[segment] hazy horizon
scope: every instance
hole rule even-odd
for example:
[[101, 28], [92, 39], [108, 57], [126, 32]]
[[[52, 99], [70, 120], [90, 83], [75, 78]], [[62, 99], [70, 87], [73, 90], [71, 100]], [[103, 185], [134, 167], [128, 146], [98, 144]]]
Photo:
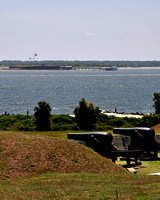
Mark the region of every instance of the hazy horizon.
[[79, 1], [71, 0], [33, 0], [1, 0], [0, 5], [0, 15], [1, 19], [0, 24], [1, 28], [0, 37], [0, 60], [19, 60], [26, 61], [35, 57], [37, 53], [36, 59], [41, 61], [44, 60], [68, 60], [66, 61], [77, 60], [85, 61], [92, 60], [109, 60], [113, 61], [117, 60], [138, 61], [160, 60], [159, 51], [160, 53], [160, 11], [160, 0], [130, 0], [132, 1], [124, 0], [83, 0]]

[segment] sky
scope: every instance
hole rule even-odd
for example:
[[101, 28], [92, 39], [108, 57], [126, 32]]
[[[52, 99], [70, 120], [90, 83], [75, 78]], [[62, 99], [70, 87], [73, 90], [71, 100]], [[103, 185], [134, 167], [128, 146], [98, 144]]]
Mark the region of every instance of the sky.
[[0, 0], [0, 60], [27, 60], [36, 58], [38, 60], [143, 60], [160, 60], [160, 0]]

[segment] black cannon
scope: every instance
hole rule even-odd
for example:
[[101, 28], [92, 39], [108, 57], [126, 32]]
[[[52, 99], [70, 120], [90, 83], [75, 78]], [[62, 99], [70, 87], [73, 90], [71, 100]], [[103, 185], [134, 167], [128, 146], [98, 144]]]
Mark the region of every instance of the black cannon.
[[82, 144], [93, 149], [95, 151], [103, 156], [108, 157], [109, 152], [113, 150], [116, 151], [117, 149], [112, 144], [113, 137], [112, 134], [105, 132], [91, 132], [87, 133], [68, 133], [68, 139], [71, 139], [77, 141]]
[[128, 150], [142, 150], [143, 152], [143, 157], [158, 157], [158, 151], [160, 146], [159, 142], [155, 139], [155, 133], [154, 129], [146, 127], [137, 127], [135, 128], [114, 128], [113, 133], [118, 134], [124, 135], [126, 136], [130, 136], [130, 143], [128, 146]]
[[118, 149], [114, 146], [112, 144], [113, 137], [111, 133], [103, 132], [91, 132], [87, 133], [68, 133], [68, 139], [71, 139], [76, 141], [86, 146], [91, 148], [98, 153], [103, 156], [109, 158], [114, 162], [118, 159], [117, 158], [121, 156], [125, 156], [126, 158], [127, 164], [130, 164], [131, 158], [135, 158], [135, 162], [137, 165], [138, 161], [138, 156], [143, 153], [142, 152], [141, 150], [116, 150]]

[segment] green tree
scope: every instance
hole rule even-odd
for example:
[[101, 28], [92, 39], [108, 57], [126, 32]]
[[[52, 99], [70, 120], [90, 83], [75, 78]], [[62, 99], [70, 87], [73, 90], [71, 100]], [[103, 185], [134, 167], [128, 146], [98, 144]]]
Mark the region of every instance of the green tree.
[[99, 116], [100, 111], [98, 107], [94, 108], [93, 104], [91, 103], [86, 102], [84, 98], [82, 98], [79, 102], [79, 107], [76, 107], [74, 110], [75, 118], [78, 125], [80, 129], [85, 130], [92, 130], [93, 128], [93, 124], [95, 124], [97, 119], [98, 114]]
[[160, 114], [160, 93], [154, 93], [154, 95], [153, 99], [154, 103], [153, 107], [155, 108], [155, 114]]
[[35, 111], [34, 115], [36, 119], [35, 123], [36, 125], [36, 130], [39, 131], [49, 131], [50, 129], [50, 118], [51, 114], [50, 116], [51, 109], [50, 105], [44, 101], [40, 101], [38, 104], [38, 107], [35, 107], [34, 110]]

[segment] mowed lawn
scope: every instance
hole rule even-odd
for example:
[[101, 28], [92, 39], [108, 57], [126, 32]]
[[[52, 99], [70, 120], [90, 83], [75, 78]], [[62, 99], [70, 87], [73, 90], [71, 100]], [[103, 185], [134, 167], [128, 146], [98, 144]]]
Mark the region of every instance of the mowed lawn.
[[160, 199], [160, 176], [136, 175], [132, 174], [118, 175], [114, 173], [109, 174], [93, 173], [53, 173], [51, 174], [45, 174], [41, 175], [22, 178], [13, 179], [5, 180], [0, 181], [0, 199], [10, 200], [11, 199], [19, 200], [22, 199], [43, 199], [41, 200], [48, 199], [146, 199], [151, 200], [156, 199]]
[[128, 172], [119, 165], [125, 164], [122, 162], [113, 163], [109, 160], [102, 157], [90, 149], [71, 141], [65, 140], [67, 133], [65, 132], [61, 132], [61, 137], [57, 138], [55, 135], [59, 133], [24, 133], [0, 132], [0, 170], [1, 174], [0, 187], [0, 199], [4, 200], [37, 199], [100, 199], [146, 199], [150, 200], [155, 199], [160, 199], [160, 176], [151, 176], [150, 173], [160, 172], [160, 161], [144, 161], [141, 166], [138, 167], [138, 174], [133, 174]]

